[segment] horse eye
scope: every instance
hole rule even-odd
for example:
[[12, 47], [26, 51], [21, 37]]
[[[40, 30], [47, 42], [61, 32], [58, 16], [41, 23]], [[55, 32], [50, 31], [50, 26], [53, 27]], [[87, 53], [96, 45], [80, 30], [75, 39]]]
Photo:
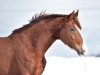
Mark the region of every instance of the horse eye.
[[73, 28], [68, 29], [69, 32], [75, 31], [75, 29]]

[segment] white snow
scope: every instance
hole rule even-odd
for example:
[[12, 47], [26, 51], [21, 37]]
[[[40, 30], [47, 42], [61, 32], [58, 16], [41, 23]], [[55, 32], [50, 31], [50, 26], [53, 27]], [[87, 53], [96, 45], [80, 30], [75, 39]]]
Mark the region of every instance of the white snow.
[[92, 57], [77, 57], [71, 58], [57, 57], [49, 57], [48, 56], [47, 61], [46, 67], [42, 75], [100, 75], [100, 58]]

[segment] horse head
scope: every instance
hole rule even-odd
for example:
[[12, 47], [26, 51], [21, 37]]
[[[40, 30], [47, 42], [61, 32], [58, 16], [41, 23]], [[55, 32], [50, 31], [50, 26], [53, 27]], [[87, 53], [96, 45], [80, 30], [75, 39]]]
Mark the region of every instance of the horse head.
[[59, 34], [61, 41], [62, 39], [62, 43], [63, 42], [71, 48], [75, 50], [78, 54], [79, 55], [83, 55], [87, 53], [87, 49], [88, 49], [86, 45], [84, 40], [83, 35], [81, 32], [81, 28], [82, 28], [78, 19], [78, 10], [77, 12], [73, 11], [72, 13], [65, 17], [63, 26], [62, 27], [60, 31], [60, 36]]

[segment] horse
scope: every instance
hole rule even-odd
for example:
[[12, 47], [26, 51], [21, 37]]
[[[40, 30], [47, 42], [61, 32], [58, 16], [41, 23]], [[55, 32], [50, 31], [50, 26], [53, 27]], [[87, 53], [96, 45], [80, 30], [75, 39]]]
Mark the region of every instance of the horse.
[[85, 43], [85, 41], [81, 32], [81, 30], [82, 28], [78, 19], [78, 9], [76, 12], [74, 11], [67, 15], [65, 14], [52, 14], [40, 13], [40, 15], [36, 16], [38, 15], [33, 16], [29, 23], [26, 24], [20, 28], [14, 30], [11, 34], [6, 37], [0, 37], [0, 75], [42, 75], [42, 74], [44, 70], [46, 65], [46, 61], [45, 56], [44, 56], [49, 47], [57, 40], [61, 40], [64, 44], [69, 46], [72, 49], [76, 51], [78, 55], [85, 55], [87, 51], [87, 47]]

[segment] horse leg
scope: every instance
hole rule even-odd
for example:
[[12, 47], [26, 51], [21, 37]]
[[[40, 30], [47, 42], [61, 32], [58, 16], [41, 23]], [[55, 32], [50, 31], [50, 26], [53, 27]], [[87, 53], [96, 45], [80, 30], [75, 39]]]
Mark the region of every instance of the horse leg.
[[46, 60], [44, 56], [42, 60], [42, 61], [38, 63], [36, 68], [35, 75], [42, 75], [43, 72], [45, 68], [46, 62]]

